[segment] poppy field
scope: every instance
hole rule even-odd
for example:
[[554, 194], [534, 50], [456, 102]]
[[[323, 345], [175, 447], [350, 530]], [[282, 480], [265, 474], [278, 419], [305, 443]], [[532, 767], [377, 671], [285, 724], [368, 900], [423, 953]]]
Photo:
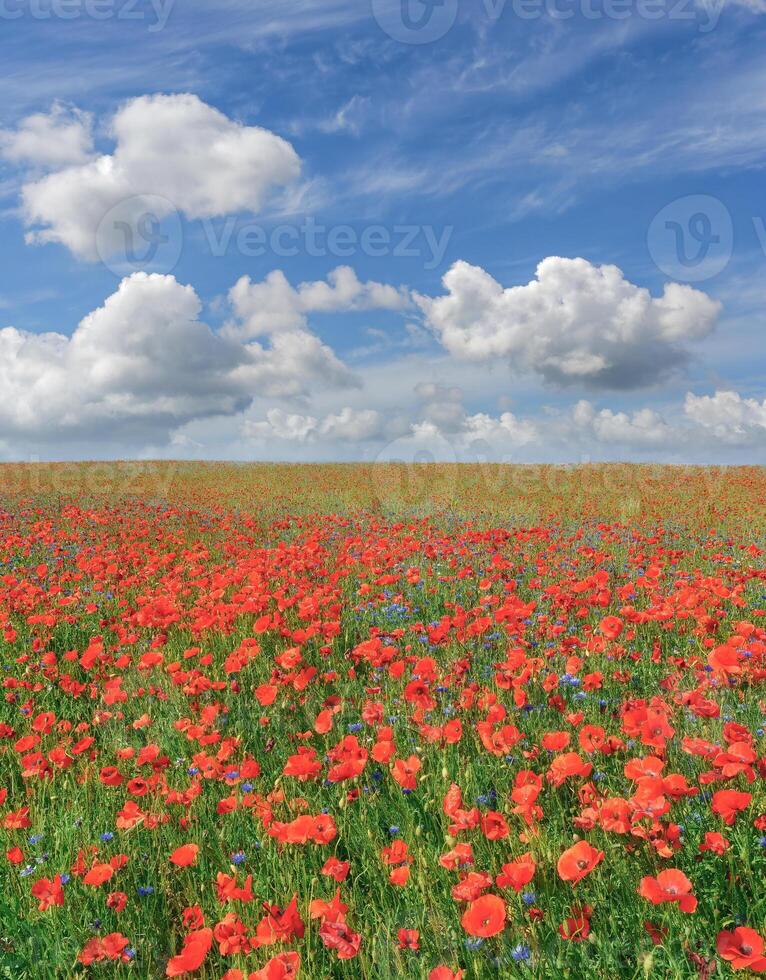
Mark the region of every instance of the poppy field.
[[62, 465], [0, 467], [0, 978], [175, 977], [256, 980], [410, 977], [449, 980], [492, 977], [703, 978], [766, 974], [766, 477], [760, 468], [716, 470], [645, 467], [244, 466], [203, 464]]

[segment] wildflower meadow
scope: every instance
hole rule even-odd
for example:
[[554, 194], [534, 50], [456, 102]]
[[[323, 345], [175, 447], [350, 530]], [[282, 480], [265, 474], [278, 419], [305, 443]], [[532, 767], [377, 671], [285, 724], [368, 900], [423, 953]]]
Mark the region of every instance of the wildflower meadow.
[[265, 980], [345, 978], [707, 978], [766, 973], [766, 476], [760, 468], [413, 466], [299, 466], [120, 463], [0, 467], [0, 978], [169, 977]]

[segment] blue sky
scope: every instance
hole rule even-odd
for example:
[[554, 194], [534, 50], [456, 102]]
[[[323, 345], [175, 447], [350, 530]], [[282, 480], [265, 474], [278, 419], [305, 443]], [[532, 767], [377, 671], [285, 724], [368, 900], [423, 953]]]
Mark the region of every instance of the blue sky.
[[0, 151], [0, 455], [14, 459], [149, 456], [255, 459], [486, 458], [516, 460], [655, 459], [696, 462], [761, 462], [766, 441], [766, 210], [763, 167], [766, 160], [766, 7], [759, 2], [710, 4], [657, 0], [447, 0], [431, 9], [420, 0], [278, 0], [256, 3], [185, 0], [2, 0]]

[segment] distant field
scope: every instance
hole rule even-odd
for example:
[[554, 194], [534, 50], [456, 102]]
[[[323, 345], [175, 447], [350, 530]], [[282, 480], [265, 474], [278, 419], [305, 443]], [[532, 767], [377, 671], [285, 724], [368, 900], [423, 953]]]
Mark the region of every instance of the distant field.
[[485, 518], [564, 521], [603, 520], [682, 520], [688, 523], [709, 520], [718, 526], [736, 521], [766, 530], [766, 470], [761, 467], [711, 467], [617, 464], [564, 466], [544, 465], [389, 463], [363, 464], [246, 464], [183, 462], [129, 461], [39, 464], [0, 464], [0, 492], [15, 498], [75, 498], [79, 500], [139, 498], [258, 513], [286, 510], [297, 513], [316, 511], [431, 514], [454, 513]]
[[0, 978], [171, 976], [257, 980], [408, 977], [695, 978], [765, 971], [766, 901], [766, 476], [763, 469], [632, 466], [249, 465], [153, 463], [5, 465], [0, 472]]

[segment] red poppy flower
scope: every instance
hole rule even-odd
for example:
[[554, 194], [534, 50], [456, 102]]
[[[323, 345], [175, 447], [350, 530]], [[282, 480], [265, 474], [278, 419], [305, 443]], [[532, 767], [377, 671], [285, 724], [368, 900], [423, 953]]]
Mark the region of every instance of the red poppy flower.
[[192, 865], [196, 862], [197, 856], [199, 852], [199, 846], [192, 843], [179, 846], [170, 856], [169, 861], [178, 867], [186, 867]]
[[612, 641], [616, 640], [620, 635], [623, 629], [623, 622], [618, 616], [610, 615], [601, 620], [599, 627], [600, 630], [606, 638]]
[[130, 958], [125, 951], [129, 944], [129, 940], [120, 933], [109, 933], [102, 938], [97, 936], [89, 940], [78, 957], [79, 962], [86, 966], [96, 962], [108, 960], [120, 960], [127, 963]]
[[654, 945], [662, 945], [668, 933], [668, 928], [656, 925], [647, 919], [644, 923], [644, 929], [650, 937]]
[[361, 935], [356, 933], [344, 922], [337, 922], [325, 921], [320, 928], [320, 937], [323, 943], [327, 948], [335, 950], [339, 959], [353, 959], [357, 954], [361, 944]]
[[107, 902], [106, 900], [107, 907], [114, 909], [118, 913], [125, 909], [127, 902], [127, 895], [123, 892], [112, 892], [107, 897]]
[[407, 760], [400, 759], [395, 762], [392, 769], [392, 774], [397, 783], [404, 789], [411, 790], [416, 789], [417, 785], [416, 774], [421, 769], [422, 764], [419, 758], [413, 754]]
[[604, 859], [604, 853], [591, 846], [587, 841], [581, 840], [563, 853], [557, 863], [558, 873], [562, 880], [570, 882], [575, 885], [591, 872]]
[[677, 869], [668, 869], [659, 873], [656, 878], [649, 876], [642, 878], [638, 891], [640, 895], [654, 904], [669, 903], [677, 903], [681, 912], [693, 913], [697, 906], [697, 899], [691, 893], [693, 885], [683, 872]]
[[332, 878], [337, 882], [343, 882], [349, 873], [350, 865], [349, 861], [341, 861], [335, 857], [328, 858], [323, 867], [321, 873]]
[[64, 906], [64, 892], [61, 883], [61, 876], [57, 875], [54, 879], [41, 878], [33, 884], [31, 891], [32, 896], [39, 901], [38, 907], [39, 911], [45, 911], [52, 906]]
[[198, 969], [205, 960], [213, 942], [213, 930], [209, 928], [204, 928], [190, 933], [185, 937], [182, 952], [171, 958], [166, 967], [166, 976], [171, 977], [178, 976], [186, 972], [191, 972]]
[[531, 881], [534, 876], [537, 865], [528, 852], [513, 861], [502, 865], [501, 873], [495, 879], [497, 886], [502, 888], [509, 887], [518, 893]]
[[301, 959], [299, 953], [292, 951], [281, 953], [269, 960], [261, 969], [249, 974], [249, 980], [291, 980], [298, 977]]
[[590, 917], [593, 911], [591, 906], [587, 905], [581, 907], [577, 906], [572, 909], [572, 913], [559, 928], [559, 933], [562, 938], [569, 941], [579, 942], [584, 940], [590, 935]]
[[766, 972], [766, 959], [763, 955], [764, 941], [756, 931], [747, 927], [738, 927], [731, 931], [722, 931], [718, 933], [716, 945], [720, 956], [731, 964], [733, 970], [748, 969], [754, 972]]
[[402, 887], [406, 885], [409, 880], [411, 872], [410, 866], [404, 865], [393, 869], [389, 874], [389, 881], [394, 885], [398, 887]]
[[747, 808], [752, 798], [752, 794], [733, 790], [719, 790], [713, 796], [711, 806], [712, 811], [721, 817], [727, 825], [733, 825], [739, 812]]
[[419, 931], [415, 929], [410, 929], [400, 928], [397, 935], [398, 943], [398, 949], [402, 950], [407, 949], [416, 951], [420, 949], [419, 940]]
[[491, 937], [503, 931], [506, 921], [506, 906], [502, 899], [495, 895], [489, 894], [482, 896], [471, 902], [461, 918], [461, 923], [465, 931], [470, 935], [483, 938]]
[[97, 887], [110, 880], [114, 873], [114, 869], [111, 864], [103, 863], [95, 863], [93, 866], [83, 878], [83, 883], [92, 886]]
[[704, 852], [709, 851], [719, 856], [723, 855], [730, 846], [730, 842], [721, 834], [717, 832], [706, 832], [704, 840], [699, 846], [700, 852]]

